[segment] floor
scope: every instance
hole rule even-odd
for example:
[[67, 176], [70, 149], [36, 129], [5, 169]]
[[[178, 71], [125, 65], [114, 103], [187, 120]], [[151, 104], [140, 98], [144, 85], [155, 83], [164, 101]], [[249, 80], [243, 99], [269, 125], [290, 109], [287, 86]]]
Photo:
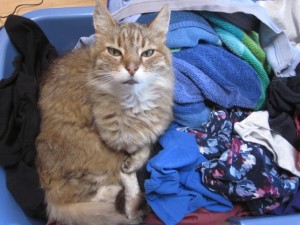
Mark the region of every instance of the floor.
[[[0, 10], [0, 27], [4, 25], [6, 19], [1, 17], [4, 17], [8, 15], [13, 13], [15, 9], [18, 5], [22, 5], [23, 6], [19, 6], [14, 14], [19, 15], [21, 15], [29, 11], [31, 11], [43, 8], [63, 7], [67, 7], [94, 6], [94, 0], [0, 0], [1, 1]], [[107, 0], [101, 0], [105, 3], [106, 3]], [[35, 5], [30, 5], [33, 4]]]

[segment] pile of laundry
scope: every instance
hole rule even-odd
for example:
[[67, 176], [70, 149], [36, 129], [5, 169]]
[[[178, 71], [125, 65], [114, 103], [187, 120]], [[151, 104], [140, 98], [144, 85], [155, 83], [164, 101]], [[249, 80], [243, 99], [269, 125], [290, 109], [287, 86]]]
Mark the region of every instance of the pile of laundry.
[[[262, 47], [259, 32], [255, 29], [248, 29], [226, 14], [204, 11], [178, 10], [171, 13], [167, 44], [173, 53], [173, 65], [175, 77], [174, 102], [174, 123], [160, 139], [162, 150], [148, 162], [147, 167], [150, 177], [144, 184], [147, 201], [156, 215], [148, 218], [148, 224], [214, 224], [232, 216], [275, 214], [284, 214], [298, 212], [300, 208], [299, 199], [300, 155], [300, 72], [298, 66], [290, 76], [279, 77], [273, 70]], [[146, 24], [154, 18], [155, 13], [141, 13], [141, 14], [124, 18], [122, 22], [135, 21]], [[113, 12], [119, 10], [128, 5], [130, 1], [109, 1], [108, 5]], [[207, 211], [215, 216], [207, 217]], [[116, 2], [123, 2], [122, 7]], [[203, 218], [210, 218], [208, 222]]]
[[[148, 176], [143, 185], [147, 202], [154, 212], [147, 219], [147, 224], [193, 224], [212, 225], [234, 216], [273, 214], [286, 214], [300, 211], [299, 179], [300, 175], [300, 83], [299, 59], [295, 59], [291, 69], [277, 70], [263, 47], [257, 18], [252, 18], [254, 24], [250, 26], [234, 18], [238, 17], [243, 18], [243, 14], [230, 15], [221, 11], [196, 10], [174, 10], [171, 14], [169, 31], [167, 37], [167, 45], [172, 50], [175, 79], [174, 96], [174, 121], [166, 132], [159, 138], [161, 149], [146, 165]], [[10, 16], [7, 20], [5, 27], [10, 37], [20, 54], [14, 61], [15, 70], [11, 77], [0, 82], [1, 121], [0, 134], [0, 164], [5, 167], [9, 189], [25, 212], [30, 216], [46, 219], [43, 192], [39, 188], [34, 163], [35, 150], [34, 141], [38, 132], [39, 118], [36, 104], [38, 93], [37, 83], [41, 72], [57, 54], [55, 48], [51, 45], [43, 32], [34, 22], [20, 17]], [[154, 18], [156, 13], [148, 12], [123, 18], [121, 22], [137, 22], [146, 24]], [[107, 5], [111, 12], [122, 12], [123, 7], [129, 5], [131, 1], [111, 1]], [[94, 36], [80, 38], [75, 48], [93, 44]], [[280, 76], [281, 71], [290, 75]]]

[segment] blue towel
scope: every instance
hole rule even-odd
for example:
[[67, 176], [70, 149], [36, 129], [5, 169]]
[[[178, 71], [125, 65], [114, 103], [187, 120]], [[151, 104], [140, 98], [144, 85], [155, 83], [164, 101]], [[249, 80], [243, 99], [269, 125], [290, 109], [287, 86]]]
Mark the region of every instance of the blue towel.
[[[174, 99], [173, 113], [176, 123], [182, 126], [193, 127], [193, 128], [198, 127], [202, 124], [207, 122], [208, 117], [210, 116], [211, 110], [205, 103], [205, 99], [203, 93], [202, 95], [201, 89], [195, 88], [189, 88], [195, 86], [192, 80], [187, 76], [180, 76], [182, 72], [176, 69], [181, 66], [189, 68], [190, 66], [189, 64], [182, 60], [177, 59], [173, 57], [173, 69], [175, 76]], [[194, 68], [190, 68], [192, 70]]]
[[[193, 48], [189, 48], [173, 53], [173, 64], [175, 76], [174, 101], [175, 101], [174, 110], [175, 119], [185, 115], [177, 115], [178, 110], [184, 114], [184, 106], [188, 106], [186, 110], [186, 114], [202, 115], [202, 110], [208, 112], [208, 108], [203, 104], [206, 99], [216, 104], [225, 108], [240, 107], [254, 109], [261, 96], [261, 86], [260, 81], [255, 70], [244, 61], [221, 47], [210, 44], [200, 44]], [[191, 104], [201, 105], [198, 111], [191, 113]], [[189, 121], [194, 124], [190, 127], [194, 127], [195, 121]], [[180, 124], [184, 126], [188, 126], [188, 124]], [[180, 106], [180, 110], [176, 108]], [[197, 106], [193, 108], [197, 110]]]
[[223, 43], [231, 52], [247, 62], [257, 73], [261, 83], [262, 93], [260, 100], [256, 106], [256, 110], [262, 109], [265, 103], [266, 95], [266, 90], [270, 82], [269, 75], [271, 73], [271, 69], [270, 65], [267, 60], [266, 55], [264, 51], [261, 47], [259, 43], [259, 36], [255, 31], [246, 32], [237, 26], [229, 22], [223, 18], [213, 13], [203, 12], [201, 15], [205, 17], [211, 24], [213, 28], [218, 34]]
[[203, 207], [209, 210], [219, 212], [225, 212], [232, 209], [232, 203], [222, 196], [206, 188], [202, 183], [200, 174], [195, 170], [197, 165], [208, 160], [199, 152], [197, 144], [193, 135], [176, 130], [176, 126], [174, 125], [169, 128], [159, 141], [163, 149], [147, 163], [147, 169], [150, 174], [150, 179], [145, 180], [145, 185], [146, 199], [148, 203], [157, 216], [167, 225], [174, 225], [181, 221], [185, 215]]
[[[172, 11], [170, 19], [169, 31], [167, 35], [167, 46], [170, 48], [195, 47], [199, 42], [205, 42], [218, 45], [221, 45], [221, 41], [216, 33], [211, 26], [203, 17], [196, 13], [189, 11]], [[150, 13], [144, 14], [136, 21], [144, 24], [151, 22], [155, 17], [157, 13]]]
[[209, 117], [211, 113], [211, 108], [206, 105], [205, 102], [201, 102], [188, 104], [179, 104], [175, 102], [173, 108], [174, 120], [180, 125], [186, 127], [191, 127], [195, 128], [200, 126], [199, 125], [207, 123]]

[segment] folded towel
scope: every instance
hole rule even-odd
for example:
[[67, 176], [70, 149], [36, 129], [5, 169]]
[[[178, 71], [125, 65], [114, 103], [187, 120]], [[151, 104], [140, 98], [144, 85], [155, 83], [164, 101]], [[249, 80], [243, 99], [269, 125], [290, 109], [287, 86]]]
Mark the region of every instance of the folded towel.
[[173, 109], [174, 119], [176, 122], [182, 126], [187, 127], [194, 127], [192, 128], [198, 127], [202, 124], [207, 122], [209, 117], [211, 113], [211, 108], [206, 105], [204, 101], [202, 102], [187, 104], [179, 104], [175, 102]]
[[[203, 103], [207, 100], [226, 108], [231, 108], [236, 106], [245, 108], [254, 109], [259, 101], [262, 93], [261, 88], [260, 81], [255, 70], [244, 61], [221, 47], [210, 44], [200, 44], [193, 48], [189, 48], [173, 53], [173, 64], [175, 76], [174, 99], [175, 103], [174, 108], [175, 119], [184, 115], [186, 105], [186, 115], [195, 114], [201, 115], [203, 111], [208, 112], [208, 107]], [[194, 111], [192, 114], [191, 109], [191, 104], [196, 104], [200, 106], [197, 111], [197, 107], [193, 107]], [[177, 115], [179, 111], [183, 115]], [[194, 121], [188, 121], [194, 124]]]
[[218, 34], [224, 45], [231, 51], [239, 57], [247, 62], [257, 73], [259, 77], [261, 85], [262, 94], [257, 106], [256, 105], [255, 109], [260, 109], [264, 106], [266, 97], [266, 90], [270, 82], [269, 75], [271, 72], [271, 67], [267, 61], [265, 53], [258, 43], [259, 38], [256, 32], [252, 31], [248, 33], [244, 32], [243, 30], [219, 16], [213, 13], [208, 12], [204, 12], [200, 14], [208, 20], [214, 29]]

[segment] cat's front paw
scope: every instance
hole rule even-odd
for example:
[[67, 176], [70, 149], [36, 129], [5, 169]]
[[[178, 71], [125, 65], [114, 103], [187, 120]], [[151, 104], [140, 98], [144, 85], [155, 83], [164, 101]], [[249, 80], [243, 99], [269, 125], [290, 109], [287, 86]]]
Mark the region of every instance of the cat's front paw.
[[133, 224], [140, 224], [144, 222], [144, 219], [145, 215], [143, 211], [142, 210], [138, 210], [140, 211], [134, 212], [131, 214], [127, 214], [128, 219], [132, 220]]
[[121, 171], [128, 174], [131, 173], [136, 172], [139, 168], [139, 164], [135, 162], [134, 158], [130, 157], [128, 157], [123, 163], [121, 169], [123, 170]]

